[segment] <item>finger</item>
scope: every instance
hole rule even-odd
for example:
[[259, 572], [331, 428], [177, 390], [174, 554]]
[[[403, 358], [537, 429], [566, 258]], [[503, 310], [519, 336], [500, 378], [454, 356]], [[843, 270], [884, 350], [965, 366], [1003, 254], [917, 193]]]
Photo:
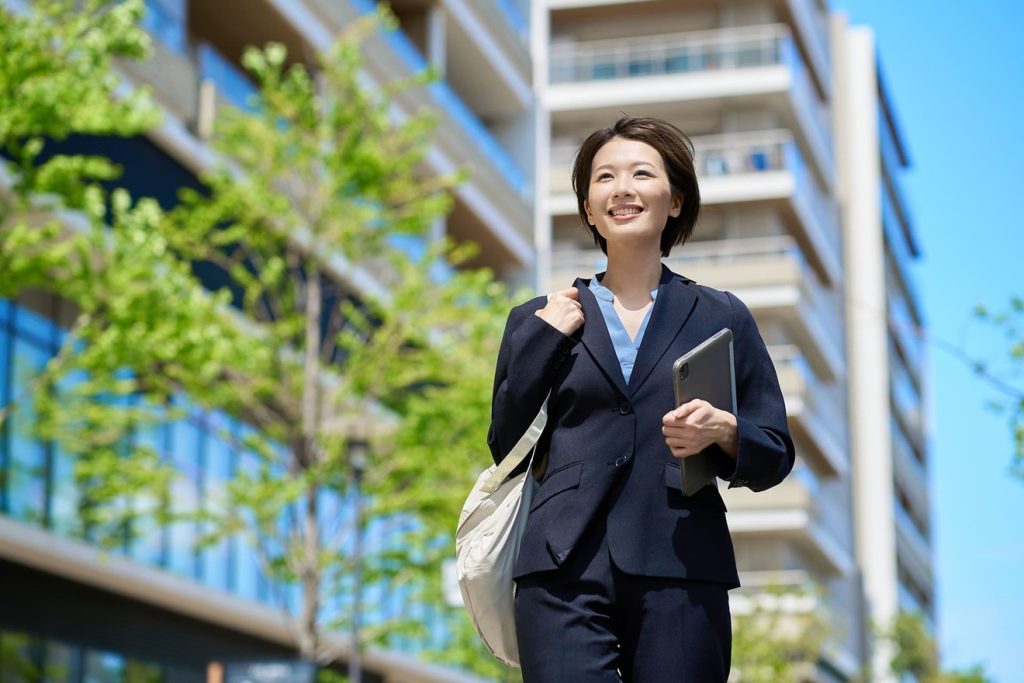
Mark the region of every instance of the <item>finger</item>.
[[684, 420], [708, 404], [701, 399], [694, 399], [678, 407], [673, 411], [677, 419]]
[[560, 291], [559, 293], [575, 301], [579, 301], [579, 294], [578, 289], [574, 287], [571, 287]]

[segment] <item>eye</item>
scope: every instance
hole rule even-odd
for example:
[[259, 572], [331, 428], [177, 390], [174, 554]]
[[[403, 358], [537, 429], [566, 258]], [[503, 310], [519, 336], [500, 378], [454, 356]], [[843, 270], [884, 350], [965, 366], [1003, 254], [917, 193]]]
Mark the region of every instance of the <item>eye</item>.
[[598, 181], [612, 178], [613, 177], [611, 173], [609, 172], [600, 172], [594, 179]]
[[645, 170], [637, 170], [634, 175], [637, 176], [641, 176], [650, 178], [654, 177], [652, 172]]

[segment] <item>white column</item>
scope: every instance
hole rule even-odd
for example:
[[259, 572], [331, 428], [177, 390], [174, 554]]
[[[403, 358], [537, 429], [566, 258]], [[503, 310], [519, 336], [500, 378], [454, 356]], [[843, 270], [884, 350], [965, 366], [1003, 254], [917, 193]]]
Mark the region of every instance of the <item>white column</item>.
[[[889, 628], [898, 610], [898, 583], [890, 420], [888, 342], [886, 315], [885, 249], [881, 220], [880, 171], [876, 50], [873, 32], [863, 27], [847, 27], [844, 17], [835, 21], [834, 44], [836, 135], [839, 191], [842, 205], [845, 267], [851, 449], [854, 493], [854, 525], [857, 560], [864, 579], [869, 627]], [[884, 683], [897, 680], [889, 671], [892, 649], [876, 640], [872, 658], [873, 680]]]
[[444, 77], [446, 70], [446, 20], [445, 10], [442, 4], [438, 3], [428, 8], [427, 13], [426, 42], [428, 55], [426, 55], [429, 62], [437, 72], [440, 77]]

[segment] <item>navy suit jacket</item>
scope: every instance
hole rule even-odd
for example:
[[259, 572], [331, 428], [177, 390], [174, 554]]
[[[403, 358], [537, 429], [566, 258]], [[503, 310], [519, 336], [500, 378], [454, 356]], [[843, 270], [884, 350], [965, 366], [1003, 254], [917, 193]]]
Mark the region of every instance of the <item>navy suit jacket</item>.
[[584, 326], [572, 336], [566, 336], [534, 314], [547, 303], [541, 296], [511, 310], [498, 355], [488, 442], [497, 463], [513, 448], [535, 416], [550, 389], [548, 425], [538, 444], [538, 453], [547, 453], [547, 466], [534, 496], [515, 568], [516, 577], [560, 567], [585, 535], [602, 526], [590, 524], [596, 515], [605, 515], [609, 549], [618, 568], [630, 574], [719, 582], [739, 586], [733, 548], [725, 517], [725, 506], [714, 482], [689, 498], [681, 494], [678, 461], [671, 455], [661, 431], [663, 415], [673, 408], [672, 365], [676, 359], [725, 326], [733, 331], [737, 389], [739, 448], [736, 460], [714, 447], [720, 478], [759, 491], [779, 483], [793, 468], [794, 452], [775, 370], [749, 309], [732, 294], [701, 286], [664, 268], [653, 310], [629, 382], [625, 382], [597, 301], [584, 278], [575, 281], [585, 318]]

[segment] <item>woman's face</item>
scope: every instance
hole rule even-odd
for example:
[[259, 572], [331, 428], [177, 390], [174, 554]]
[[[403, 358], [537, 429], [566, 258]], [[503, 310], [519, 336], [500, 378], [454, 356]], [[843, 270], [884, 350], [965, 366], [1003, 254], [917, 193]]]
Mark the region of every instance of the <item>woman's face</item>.
[[672, 191], [662, 157], [655, 148], [641, 141], [617, 137], [611, 139], [598, 150], [593, 160], [587, 198], [584, 205], [589, 221], [607, 242], [609, 251], [627, 245], [649, 248], [651, 243], [660, 250], [660, 237], [669, 217], [679, 216], [683, 200], [681, 194]]

